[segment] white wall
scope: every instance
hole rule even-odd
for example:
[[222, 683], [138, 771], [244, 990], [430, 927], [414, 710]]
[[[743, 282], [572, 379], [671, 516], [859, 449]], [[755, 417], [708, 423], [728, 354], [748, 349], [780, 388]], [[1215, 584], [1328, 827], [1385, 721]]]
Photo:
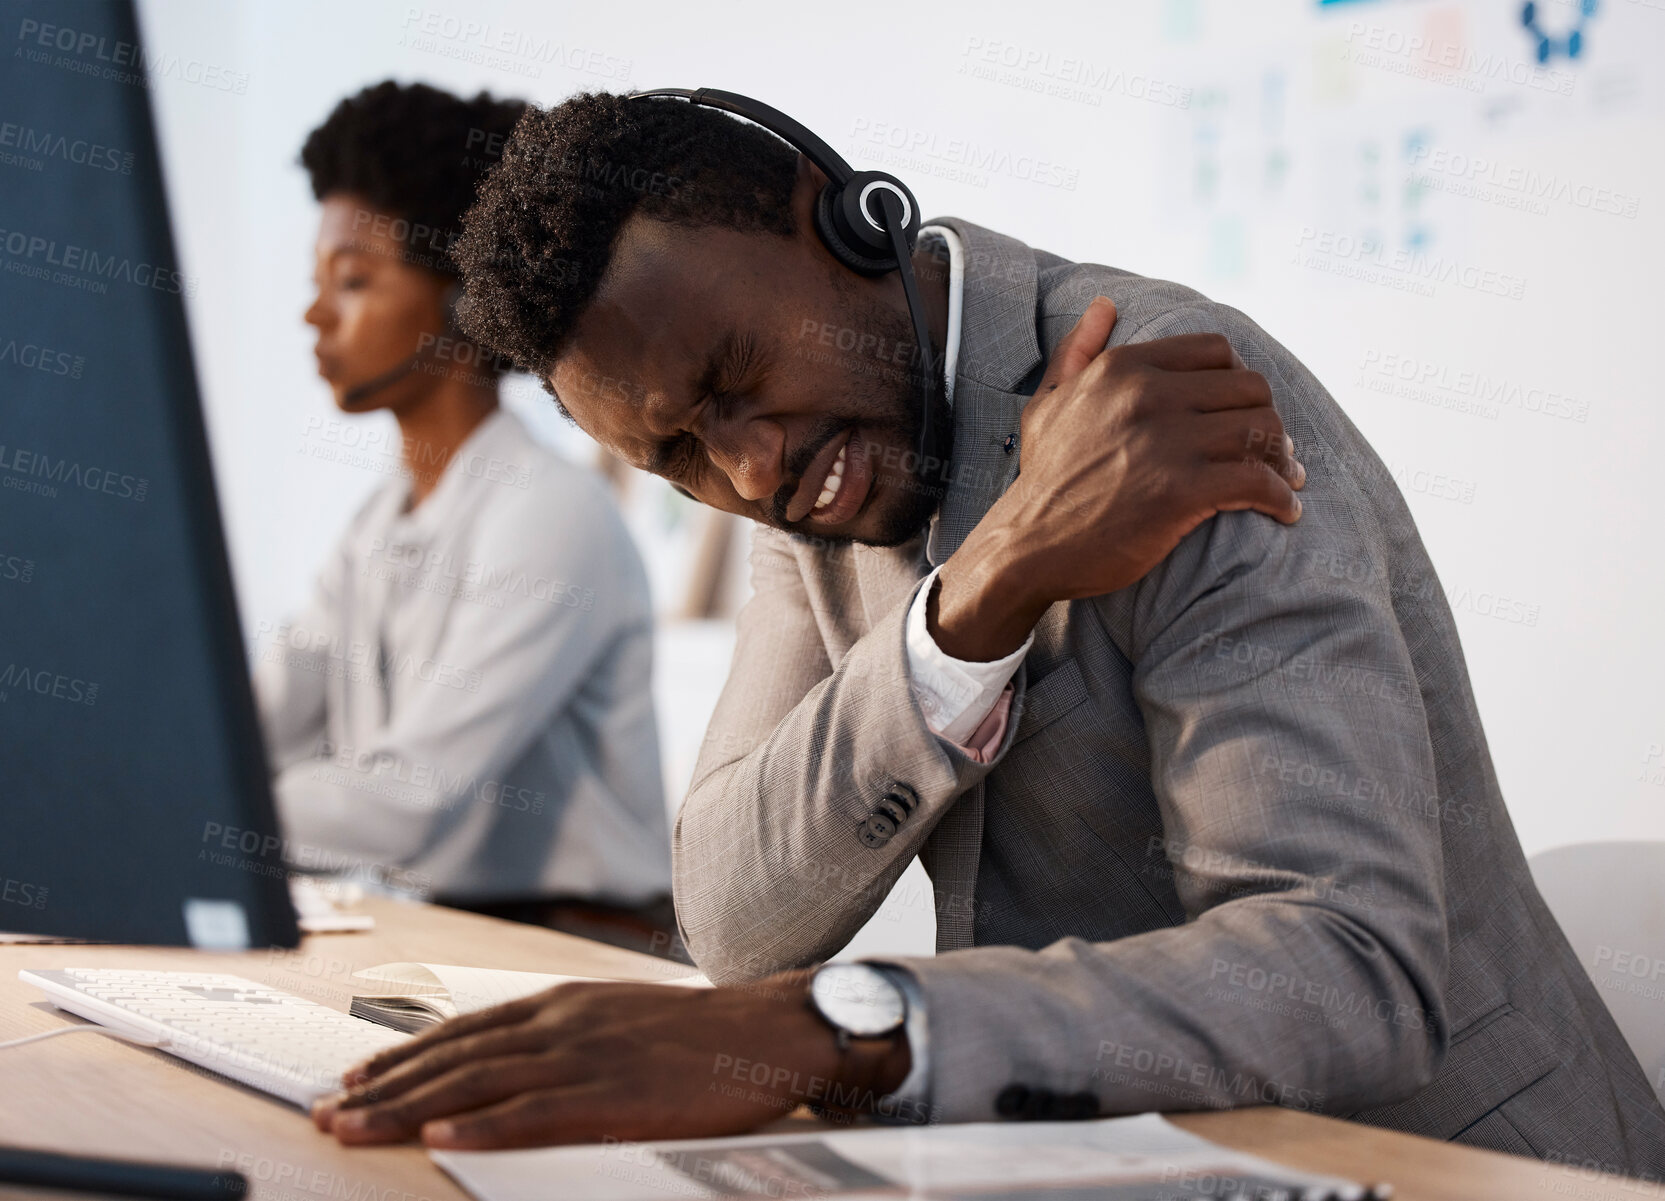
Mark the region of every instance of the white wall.
[[[1197, 0], [847, 5], [848, 20], [761, 0], [699, 6], [656, 0], [630, 5], [354, 3], [151, 0], [142, 12], [150, 43], [248, 73], [242, 96], [166, 80], [156, 90], [186, 269], [199, 280], [193, 315], [246, 622], [274, 619], [298, 599], [327, 542], [376, 477], [318, 460], [311, 452], [336, 418], [311, 368], [305, 306], [314, 210], [295, 158], [305, 134], [344, 93], [388, 76], [552, 101], [581, 88], [714, 85], [759, 96], [800, 118], [859, 163], [904, 174], [929, 213], [954, 213], [1067, 255], [1181, 280], [1245, 310], [1307, 361], [1397, 472], [1452, 599], [1503, 787], [1527, 851], [1582, 838], [1665, 838], [1665, 635], [1656, 616], [1665, 591], [1658, 461], [1665, 448], [1656, 291], [1665, 272], [1665, 106], [1657, 64], [1665, 55], [1665, 0], [1609, 0], [1588, 24], [1582, 57], [1536, 73], [1516, 0], [1428, 3]], [[524, 380], [515, 401], [552, 437], [584, 452]], [[655, 500], [659, 518], [632, 517], [674, 559], [676, 514]], [[1577, 18], [1574, 0], [1539, 3], [1545, 29], [1560, 33]], [[514, 49], [531, 37], [560, 48], [553, 59]], [[906, 38], [886, 34], [908, 12]], [[674, 563], [655, 582], [674, 587]]]

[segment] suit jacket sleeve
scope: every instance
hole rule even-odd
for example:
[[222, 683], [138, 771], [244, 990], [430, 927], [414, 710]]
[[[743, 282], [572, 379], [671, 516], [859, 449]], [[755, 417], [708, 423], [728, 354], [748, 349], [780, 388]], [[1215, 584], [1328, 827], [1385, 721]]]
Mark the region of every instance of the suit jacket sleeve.
[[[1343, 1112], [1407, 1095], [1434, 1077], [1446, 1043], [1442, 1006], [1447, 960], [1440, 825], [1461, 818], [1438, 793], [1426, 714], [1385, 571], [1334, 573], [1325, 565], [1371, 555], [1370, 512], [1354, 479], [1317, 445], [1300, 447], [1309, 472], [1303, 520], [1289, 528], [1253, 513], [1223, 513], [1198, 528], [1145, 581], [1088, 603], [1134, 666], [1133, 687], [1144, 718], [1164, 832], [1148, 850], [1172, 875], [1187, 921], [1103, 944], [1070, 937], [1039, 950], [989, 946], [900, 963], [920, 983], [930, 1015], [933, 1108], [940, 1120], [987, 1120], [1001, 1091], [1014, 1083], [1061, 1095], [1092, 1093], [1103, 1114], [1271, 1103]], [[1316, 381], [1243, 317], [1212, 306], [1173, 313], [1139, 335], [1224, 331], [1250, 366], [1266, 374], [1285, 418]]]
[[[878, 908], [941, 817], [990, 768], [932, 733], [913, 692], [907, 665], [904, 622], [917, 587], [833, 665], [829, 658], [789, 535], [760, 526], [754, 532], [751, 562], [754, 593], [739, 615], [736, 652], [675, 829], [673, 845], [674, 894], [683, 938], [699, 967], [716, 983], [736, 982], [822, 961], [839, 951]], [[918, 798], [892, 836], [876, 842], [867, 823], [897, 782]], [[1015, 722], [1009, 724], [992, 764], [1010, 743]]]

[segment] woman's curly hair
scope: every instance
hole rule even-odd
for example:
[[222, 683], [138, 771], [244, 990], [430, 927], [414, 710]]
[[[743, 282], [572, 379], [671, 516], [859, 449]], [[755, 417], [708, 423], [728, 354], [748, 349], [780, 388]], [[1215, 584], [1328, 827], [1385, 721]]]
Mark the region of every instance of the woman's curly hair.
[[308, 135], [299, 159], [309, 174], [313, 194], [319, 201], [332, 194], [356, 195], [380, 213], [406, 220], [410, 231], [407, 259], [445, 276], [459, 274], [448, 252], [460, 235], [463, 215], [474, 202], [479, 181], [500, 158], [504, 144], [528, 105], [521, 100], [495, 99], [485, 91], [468, 100], [421, 83], [406, 85], [385, 80], [339, 102], [326, 120]]

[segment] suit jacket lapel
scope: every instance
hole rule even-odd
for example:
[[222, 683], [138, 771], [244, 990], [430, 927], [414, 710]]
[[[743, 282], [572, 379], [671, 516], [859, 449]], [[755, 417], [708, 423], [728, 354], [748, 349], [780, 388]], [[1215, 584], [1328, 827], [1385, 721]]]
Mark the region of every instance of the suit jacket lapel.
[[[1022, 410], [1027, 397], [993, 389], [963, 377], [956, 383], [955, 432], [948, 488], [930, 532], [925, 553], [933, 567], [946, 562], [1018, 474], [1019, 460], [1016, 444]], [[1013, 449], [1005, 450], [1009, 438]]]
[[955, 386], [955, 429], [947, 492], [933, 523], [927, 545], [927, 558], [934, 567], [949, 558], [1017, 475], [1019, 419], [1028, 397], [1016, 389], [1042, 360], [1037, 335], [1037, 269], [1033, 250], [1015, 239], [952, 217], [930, 222], [947, 226], [959, 236], [965, 253], [961, 340]]
[[[954, 218], [939, 221], [959, 235], [966, 255], [960, 349], [955, 382], [955, 428], [948, 489], [927, 537], [926, 558], [932, 567], [947, 560], [1017, 475], [1019, 419], [1028, 394], [1016, 391], [1042, 360], [1036, 332], [1037, 270], [1033, 250], [1016, 240]], [[932, 880], [936, 906], [936, 949], [940, 953], [975, 945], [975, 897], [984, 818], [984, 785], [979, 781], [944, 814], [920, 853], [921, 860]]]

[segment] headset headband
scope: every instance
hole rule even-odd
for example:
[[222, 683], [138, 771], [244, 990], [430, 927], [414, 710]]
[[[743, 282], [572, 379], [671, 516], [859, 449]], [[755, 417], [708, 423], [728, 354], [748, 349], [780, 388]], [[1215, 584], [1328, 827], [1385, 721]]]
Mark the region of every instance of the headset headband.
[[919, 206], [908, 188], [897, 177], [878, 171], [857, 172], [823, 140], [776, 108], [743, 95], [711, 88], [687, 89], [648, 89], [629, 94], [628, 99], [672, 98], [726, 111], [762, 127], [794, 147], [826, 176], [829, 182], [817, 198], [813, 219], [818, 236], [837, 260], [850, 269], [870, 277], [898, 271], [920, 354], [919, 383], [922, 396], [919, 451], [922, 462], [926, 460], [935, 392], [932, 381], [935, 356], [910, 257], [920, 226]]
[[760, 101], [722, 90], [709, 88], [691, 89], [664, 88], [634, 92], [629, 99], [671, 97], [684, 99], [696, 105], [716, 108], [738, 115], [775, 133], [798, 149], [835, 185], [846, 186], [855, 173], [847, 162], [825, 142], [802, 125], [779, 110]]
[[908, 188], [892, 174], [876, 171], [857, 172], [826, 142], [778, 109], [749, 97], [716, 89], [666, 89], [646, 90], [630, 94], [629, 99], [674, 98], [730, 112], [764, 128], [790, 144], [816, 166], [829, 181], [817, 201], [814, 218], [817, 234], [841, 263], [860, 274], [881, 275], [900, 268], [901, 263], [890, 237], [886, 195], [893, 196], [899, 206], [902, 240], [910, 254], [916, 240], [920, 221], [917, 203]]

